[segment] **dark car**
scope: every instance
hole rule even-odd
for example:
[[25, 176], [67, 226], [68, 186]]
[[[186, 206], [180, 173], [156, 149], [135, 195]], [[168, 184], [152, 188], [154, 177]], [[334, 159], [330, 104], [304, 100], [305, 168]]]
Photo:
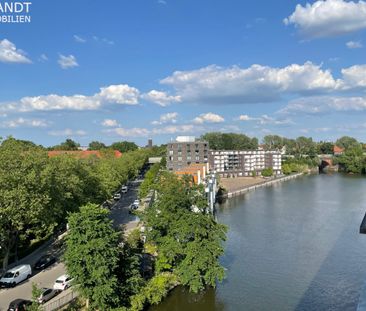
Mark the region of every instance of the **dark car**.
[[16, 299], [9, 304], [8, 311], [23, 311], [27, 310], [27, 306], [31, 305], [32, 303], [31, 301], [22, 299]]
[[34, 268], [34, 269], [39, 270], [45, 269], [46, 268], [50, 266], [56, 262], [56, 258], [52, 256], [48, 255], [44, 255], [35, 263]]

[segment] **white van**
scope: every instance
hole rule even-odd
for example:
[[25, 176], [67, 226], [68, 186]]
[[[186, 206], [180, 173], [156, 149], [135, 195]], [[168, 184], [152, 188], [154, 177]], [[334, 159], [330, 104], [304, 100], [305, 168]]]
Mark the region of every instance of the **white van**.
[[31, 277], [32, 273], [31, 266], [27, 264], [23, 265], [20, 265], [13, 268], [7, 271], [0, 280], [0, 286], [5, 287], [15, 286], [19, 283]]

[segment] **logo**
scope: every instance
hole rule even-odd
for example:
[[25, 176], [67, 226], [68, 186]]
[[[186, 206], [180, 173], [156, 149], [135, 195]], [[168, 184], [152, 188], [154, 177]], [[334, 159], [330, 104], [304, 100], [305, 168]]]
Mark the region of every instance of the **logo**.
[[0, 23], [30, 23], [31, 21], [30, 9], [31, 9], [32, 2], [11, 2], [9, 1], [5, 2], [1, 2], [1, 0], [0, 1]]

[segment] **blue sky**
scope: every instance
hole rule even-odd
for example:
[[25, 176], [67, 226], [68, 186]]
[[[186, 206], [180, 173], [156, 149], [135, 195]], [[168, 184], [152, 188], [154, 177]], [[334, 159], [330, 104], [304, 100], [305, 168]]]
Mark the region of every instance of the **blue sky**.
[[132, 140], [143, 146], [150, 137], [157, 143], [164, 143], [178, 135], [199, 135], [208, 131], [239, 132], [260, 138], [268, 134], [276, 134], [289, 137], [310, 136], [317, 140], [332, 140], [348, 134], [366, 142], [366, 53], [366, 3], [361, 1], [327, 0], [305, 2], [284, 0], [278, 1], [209, 0], [205, 1], [190, 0], [78, 1], [49, 1], [33, 0], [30, 9], [31, 23], [0, 23], [0, 136], [5, 137], [9, 135], [47, 145], [56, 144], [70, 137], [84, 145], [93, 140], [99, 140], [108, 143], [121, 140]]

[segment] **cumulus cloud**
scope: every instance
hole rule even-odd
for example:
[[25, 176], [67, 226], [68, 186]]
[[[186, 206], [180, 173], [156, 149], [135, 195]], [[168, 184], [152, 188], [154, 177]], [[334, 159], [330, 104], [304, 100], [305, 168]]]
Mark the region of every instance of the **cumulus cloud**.
[[343, 80], [342, 87], [347, 90], [347, 89], [360, 88], [365, 88], [366, 86], [366, 65], [355, 65], [348, 68], [343, 69], [341, 70], [343, 78]]
[[9, 128], [28, 127], [36, 127], [34, 128], [41, 127], [46, 127], [50, 124], [47, 121], [39, 119], [27, 119], [20, 117], [19, 118], [12, 120], [4, 121], [1, 123], [1, 127], [5, 128]]
[[76, 60], [75, 56], [71, 55], [66, 56], [61, 54], [59, 56], [58, 62], [61, 68], [63, 69], [67, 69], [75, 67], [78, 67], [79, 65]]
[[157, 121], [153, 121], [152, 124], [155, 125], [159, 125], [167, 123], [176, 123], [177, 121], [178, 113], [176, 112], [171, 112], [173, 113], [168, 113], [161, 115], [159, 120]]
[[366, 97], [342, 97], [320, 96], [322, 97], [317, 97], [301, 98], [290, 101], [286, 107], [279, 111], [280, 113], [291, 114], [305, 113], [308, 114], [319, 114], [331, 112], [350, 111], [366, 111]]
[[362, 41], [350, 41], [346, 43], [347, 48], [351, 49], [355, 49], [362, 48], [363, 46], [361, 42]]
[[208, 113], [202, 114], [194, 119], [193, 122], [197, 124], [210, 123], [220, 123], [225, 121], [223, 117], [217, 114], [215, 114], [210, 112]]
[[119, 125], [118, 121], [113, 119], [105, 119], [104, 121], [103, 119], [102, 126], [107, 127], [118, 127]]
[[360, 30], [366, 28], [366, 2], [362, 1], [328, 0], [318, 0], [311, 4], [307, 3], [304, 7], [300, 4], [297, 5], [294, 12], [288, 17], [284, 19], [285, 26], [292, 24], [297, 28], [298, 28], [301, 34], [309, 38], [317, 38], [341, 35]]
[[19, 101], [14, 102], [0, 103], [0, 112], [20, 112], [41, 111], [64, 110], [96, 110], [107, 104], [134, 105], [138, 104], [139, 92], [137, 89], [124, 84], [119, 85], [113, 85], [101, 88], [99, 93], [89, 96], [77, 94], [78, 95], [64, 96], [55, 94], [36, 96], [30, 97], [30, 96], [21, 98]]
[[118, 85], [113, 85], [106, 87], [101, 88], [101, 90], [99, 94], [101, 98], [105, 99], [109, 102], [114, 102], [119, 104], [134, 105], [138, 104], [139, 92], [139, 90], [133, 87], [131, 87], [125, 84], [122, 84]]
[[323, 70], [321, 67], [310, 62], [306, 62], [304, 65], [293, 64], [283, 68], [274, 68], [266, 66], [254, 65], [248, 68], [242, 68], [235, 66], [228, 68], [224, 68], [214, 65], [191, 71], [176, 71], [170, 76], [162, 80], [161, 83], [174, 87], [178, 96], [180, 96], [182, 101], [208, 103], [251, 103], [270, 102], [280, 99], [283, 94], [298, 94], [324, 92], [336, 89], [340, 81], [334, 79], [329, 70]]
[[87, 133], [85, 131], [81, 130], [74, 130], [67, 128], [68, 129], [61, 130], [57, 130], [48, 132], [49, 135], [54, 136], [64, 136], [68, 137], [85, 136]]
[[181, 97], [179, 96], [171, 96], [164, 92], [155, 90], [151, 90], [151, 91], [147, 93], [142, 95], [142, 98], [146, 100], [157, 104], [164, 107], [170, 105], [168, 104], [179, 102], [181, 101]]
[[15, 44], [10, 41], [6, 39], [2, 39], [4, 40], [0, 40], [0, 62], [7, 63], [31, 63], [31, 60], [27, 57], [25, 52], [21, 50], [16, 48]]
[[246, 115], [240, 115], [238, 118], [238, 120], [243, 121], [249, 121], [258, 120], [258, 118], [254, 118], [249, 116], [245, 114]]

